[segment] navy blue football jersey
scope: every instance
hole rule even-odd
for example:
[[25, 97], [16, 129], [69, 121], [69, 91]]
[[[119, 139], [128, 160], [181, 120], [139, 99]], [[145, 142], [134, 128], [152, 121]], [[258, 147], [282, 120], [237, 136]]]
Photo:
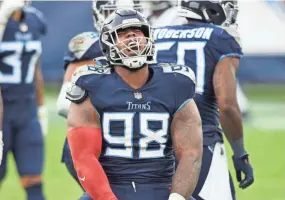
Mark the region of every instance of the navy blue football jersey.
[[99, 57], [103, 56], [100, 46], [99, 41], [99, 37], [98, 33], [94, 32], [83, 32], [73, 37], [70, 41], [68, 46], [68, 50], [65, 55], [64, 58], [64, 70], [66, 70], [67, 66], [71, 63], [82, 61], [92, 60]]
[[220, 60], [228, 56], [233, 56], [242, 57], [242, 51], [240, 46], [234, 38], [223, 29], [214, 25], [201, 23], [193, 23], [191, 24], [176, 26], [168, 26], [156, 29], [154, 34], [155, 40], [156, 58], [157, 62], [162, 62], [175, 63], [188, 66], [193, 70], [196, 76], [196, 90], [195, 101], [200, 112], [203, 126], [204, 140], [204, 144], [211, 143], [222, 140], [221, 134], [221, 130], [219, 127], [219, 118], [218, 107], [213, 86], [213, 76], [215, 69], [215, 67]]
[[27, 7], [23, 9], [23, 14], [21, 22], [16, 21], [12, 19], [8, 21], [0, 47], [0, 83], [4, 100], [13, 100], [27, 98], [35, 98], [35, 90], [34, 77], [36, 64], [42, 52], [42, 45], [40, 39], [42, 36], [46, 34], [46, 28], [45, 21], [41, 12], [32, 7]]
[[174, 169], [174, 160], [173, 149], [170, 132], [170, 128], [172, 120], [176, 112], [187, 102], [192, 99], [195, 93], [194, 73], [188, 67], [168, 64], [162, 64], [149, 67], [152, 74], [151, 78], [144, 86], [139, 89], [134, 89], [127, 85], [113, 69], [106, 67], [83, 66], [75, 72], [76, 76], [73, 76], [73, 83], [80, 88], [85, 90], [93, 105], [100, 116], [102, 126], [103, 142], [103, 146], [100, 161], [111, 183], [129, 183], [133, 181], [137, 183], [160, 184], [171, 185]]

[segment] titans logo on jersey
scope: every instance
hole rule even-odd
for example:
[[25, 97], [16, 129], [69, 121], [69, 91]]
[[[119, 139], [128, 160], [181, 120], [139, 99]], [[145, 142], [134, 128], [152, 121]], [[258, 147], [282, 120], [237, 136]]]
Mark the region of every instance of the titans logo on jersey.
[[103, 147], [100, 161], [111, 183], [119, 182], [120, 183], [134, 181], [138, 183], [144, 183], [145, 179], [151, 183], [162, 183], [166, 185], [171, 184], [174, 170], [174, 161], [173, 150], [170, 133], [170, 126], [174, 115], [182, 106], [186, 102], [192, 99], [195, 92], [194, 73], [188, 67], [168, 64], [150, 66], [151, 78], [142, 88], [136, 90], [127, 85], [113, 69], [106, 67], [88, 66], [84, 66], [76, 70], [72, 80], [73, 84], [67, 92], [67, 98], [76, 103], [76, 96], [79, 98], [88, 95], [94, 107], [100, 116], [103, 133]]
[[98, 33], [94, 32], [83, 32], [73, 37], [70, 41], [68, 46], [68, 50], [65, 56], [64, 57], [64, 69], [65, 71], [68, 65], [69, 64], [75, 62], [90, 60], [103, 56], [100, 46], [99, 41], [99, 37]]
[[162, 62], [175, 63], [188, 66], [193, 70], [196, 76], [196, 90], [195, 101], [198, 107], [202, 119], [204, 136], [204, 144], [213, 143], [217, 140], [221, 140], [221, 131], [219, 127], [219, 117], [218, 108], [213, 87], [213, 76], [216, 64], [225, 57], [230, 56], [242, 57], [242, 53], [241, 48], [235, 39], [224, 30], [214, 25], [201, 23], [193, 23], [188, 25], [178, 26], [168, 26], [161, 28], [157, 28], [154, 35], [155, 39], [156, 58], [157, 62]]
[[0, 84], [2, 88], [3, 95], [3, 99], [13, 100], [15, 99], [29, 97], [34, 96], [34, 76], [36, 64], [39, 58], [42, 51], [42, 47], [40, 39], [43, 34], [44, 36], [46, 32], [46, 28], [42, 13], [32, 7], [27, 7], [23, 9], [23, 14], [22, 18], [20, 22], [10, 19], [7, 24], [6, 29], [4, 33], [3, 39], [0, 45]]

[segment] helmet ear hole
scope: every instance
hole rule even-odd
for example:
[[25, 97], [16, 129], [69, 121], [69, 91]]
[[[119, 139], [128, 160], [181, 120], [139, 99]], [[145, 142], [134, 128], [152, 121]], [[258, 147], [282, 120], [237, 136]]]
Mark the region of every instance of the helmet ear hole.
[[219, 14], [216, 10], [212, 9], [208, 9], [208, 11], [211, 15], [218, 16]]

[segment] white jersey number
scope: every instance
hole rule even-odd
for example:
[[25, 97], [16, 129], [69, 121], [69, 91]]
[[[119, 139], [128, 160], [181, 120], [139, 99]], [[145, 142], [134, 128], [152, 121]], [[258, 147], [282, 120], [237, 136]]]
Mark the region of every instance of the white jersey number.
[[[134, 119], [135, 113], [104, 113], [102, 125], [103, 125], [103, 136], [106, 141], [111, 144], [115, 144], [120, 145], [125, 147], [123, 148], [107, 147], [106, 151], [105, 156], [121, 157], [126, 158], [133, 158], [133, 153], [134, 149], [133, 142], [134, 134], [136, 134], [134, 128]], [[140, 113], [139, 116], [140, 121], [139, 128], [139, 132], [143, 137], [139, 139], [139, 158], [158, 158], [164, 156], [164, 151], [167, 140], [166, 136], [168, 131], [168, 127], [169, 113]], [[124, 131], [123, 136], [114, 136], [110, 127], [111, 122], [115, 121], [124, 122]], [[151, 130], [148, 123], [152, 121], [157, 121], [161, 122], [161, 130]], [[160, 148], [153, 150], [148, 149], [150, 142], [155, 142], [159, 144]]]
[[[0, 71], [0, 83], [17, 84], [23, 83], [28, 84], [32, 82], [34, 78], [35, 69], [36, 63], [41, 53], [42, 49], [41, 42], [39, 41], [29, 41], [25, 43], [23, 42], [2, 42], [0, 45], [0, 53], [8, 52], [12, 52], [12, 53], [2, 58], [2, 63], [9, 66], [11, 69], [11, 73], [7, 74], [3, 72]], [[29, 59], [27, 61], [27, 71], [26, 75], [22, 81], [22, 72], [23, 74], [22, 67], [23, 69], [22, 55], [25, 53], [30, 53], [31, 55]]]
[[[177, 55], [177, 59], [176, 64], [181, 65], [185, 65], [185, 51], [190, 50], [195, 51], [196, 53], [196, 93], [200, 93], [201, 95], [204, 91], [205, 73], [205, 57], [204, 48], [207, 42], [203, 42], [199, 41], [197, 42], [178, 42], [176, 53]], [[155, 44], [155, 60], [157, 57], [157, 53], [161, 51], [167, 51], [171, 49], [176, 43], [177, 42], [159, 42]]]

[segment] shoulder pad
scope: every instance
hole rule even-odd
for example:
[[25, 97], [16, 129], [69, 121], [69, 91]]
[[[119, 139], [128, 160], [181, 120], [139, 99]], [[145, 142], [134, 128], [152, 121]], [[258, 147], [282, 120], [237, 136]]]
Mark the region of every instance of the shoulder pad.
[[99, 65], [84, 65], [80, 67], [79, 67], [74, 71], [70, 85], [67, 90], [66, 95], [67, 99], [75, 103], [80, 103], [85, 100], [86, 96], [87, 98], [87, 93], [85, 89], [86, 88], [81, 87], [81, 84], [78, 83], [78, 79], [81, 77], [93, 74], [95, 75], [106, 74], [110, 74], [110, 68], [101, 66]]
[[80, 59], [87, 51], [99, 38], [98, 34], [95, 32], [84, 32], [77, 35], [71, 39], [68, 45], [69, 51], [72, 52], [77, 59]]
[[80, 77], [93, 74], [98, 74], [96, 75], [105, 74], [110, 74], [111, 72], [111, 68], [102, 66], [100, 65], [85, 65], [78, 67], [73, 73], [72, 78], [72, 82], [75, 84]]
[[159, 64], [163, 69], [164, 73], [178, 73], [183, 75], [187, 77], [193, 81], [193, 83], [195, 83], [196, 85], [195, 78], [195, 74], [191, 68], [187, 66], [183, 65], [174, 64], [170, 63], [161, 63]]

